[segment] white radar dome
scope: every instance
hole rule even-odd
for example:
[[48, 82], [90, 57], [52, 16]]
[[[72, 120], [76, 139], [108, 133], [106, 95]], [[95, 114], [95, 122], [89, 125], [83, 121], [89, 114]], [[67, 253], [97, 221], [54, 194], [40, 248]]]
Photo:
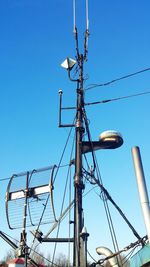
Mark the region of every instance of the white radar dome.
[[99, 135], [99, 141], [108, 145], [109, 148], [109, 145], [113, 147], [114, 148], [120, 147], [123, 143], [123, 138], [121, 134], [122, 133], [120, 133], [117, 131], [112, 130], [108, 130], [103, 132]]
[[121, 133], [120, 133], [117, 131], [112, 130], [109, 130], [102, 132], [99, 137], [99, 140], [102, 141], [108, 141], [114, 139], [112, 140], [120, 138], [122, 139], [122, 137]]

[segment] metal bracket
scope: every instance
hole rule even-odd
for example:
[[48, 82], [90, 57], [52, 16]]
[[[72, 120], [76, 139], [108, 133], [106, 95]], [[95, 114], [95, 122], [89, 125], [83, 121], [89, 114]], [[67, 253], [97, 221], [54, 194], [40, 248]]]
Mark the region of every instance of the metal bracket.
[[61, 120], [61, 116], [62, 110], [65, 108], [62, 108], [62, 97], [63, 91], [61, 90], [59, 90], [59, 95], [60, 99], [59, 104], [59, 127], [75, 127], [75, 124], [62, 124]]

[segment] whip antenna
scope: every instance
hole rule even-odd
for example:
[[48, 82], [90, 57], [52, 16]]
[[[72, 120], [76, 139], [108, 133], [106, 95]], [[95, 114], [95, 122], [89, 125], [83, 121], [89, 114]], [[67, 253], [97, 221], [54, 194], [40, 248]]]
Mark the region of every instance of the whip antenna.
[[77, 59], [78, 62], [80, 55], [79, 50], [78, 37], [78, 33], [76, 23], [76, 0], [73, 0], [73, 32], [75, 37], [76, 45]]
[[75, 35], [76, 31], [76, 0], [73, 0], [73, 32]]
[[88, 48], [88, 44], [89, 30], [89, 23], [88, 8], [88, 0], [86, 0], [86, 28], [84, 40], [84, 60], [88, 61], [87, 60]]
[[86, 0], [86, 31], [89, 31], [89, 23], [88, 10], [88, 0]]

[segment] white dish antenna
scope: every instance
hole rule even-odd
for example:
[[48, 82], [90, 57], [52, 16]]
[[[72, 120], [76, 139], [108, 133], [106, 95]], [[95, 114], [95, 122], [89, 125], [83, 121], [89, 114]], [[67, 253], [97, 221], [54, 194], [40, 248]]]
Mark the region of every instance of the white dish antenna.
[[118, 142], [116, 141], [123, 139], [121, 133], [117, 132], [119, 131], [110, 130], [106, 130], [108, 131], [104, 131], [104, 132], [100, 134], [99, 139], [99, 140], [105, 142], [110, 141], [114, 141]]

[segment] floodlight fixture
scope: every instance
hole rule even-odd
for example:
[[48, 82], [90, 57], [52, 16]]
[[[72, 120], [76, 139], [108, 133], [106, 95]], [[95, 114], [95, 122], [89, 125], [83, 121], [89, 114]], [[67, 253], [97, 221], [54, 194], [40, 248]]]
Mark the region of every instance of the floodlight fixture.
[[123, 139], [122, 135], [118, 132], [113, 130], [109, 130], [100, 134], [99, 139], [99, 141], [83, 141], [82, 144], [82, 153], [84, 154], [93, 151], [101, 149], [115, 149], [121, 147], [123, 143]]
[[76, 60], [72, 59], [73, 58], [69, 58], [65, 59], [65, 60], [61, 65], [62, 67], [70, 71], [71, 71], [75, 64], [76, 64]]

